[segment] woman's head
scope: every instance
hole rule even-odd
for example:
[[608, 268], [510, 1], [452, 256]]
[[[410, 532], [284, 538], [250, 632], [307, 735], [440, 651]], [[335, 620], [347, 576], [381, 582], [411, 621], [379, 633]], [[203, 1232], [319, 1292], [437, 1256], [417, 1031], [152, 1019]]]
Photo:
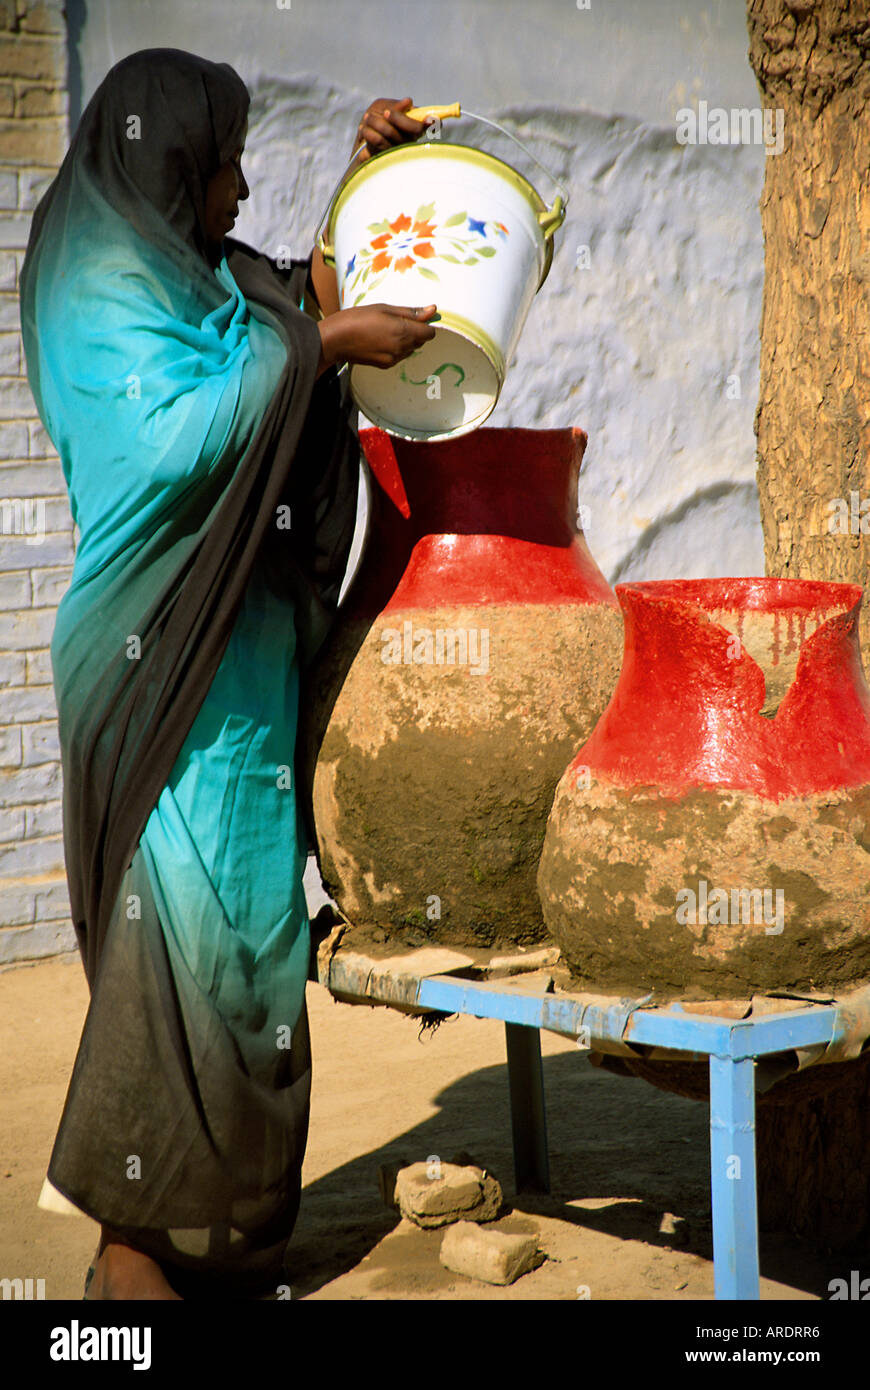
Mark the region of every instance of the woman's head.
[[226, 160], [208, 182], [204, 206], [204, 227], [209, 248], [214, 254], [225, 236], [231, 231], [239, 210], [238, 204], [250, 195], [241, 165], [247, 126], [240, 136], [240, 144], [230, 158]]
[[239, 162], [245, 138], [250, 98], [245, 84], [229, 64], [216, 63], [176, 49], [150, 49], [131, 54], [112, 68], [88, 105], [73, 143], [77, 144], [81, 132], [97, 182], [111, 204], [150, 239], [155, 239], [155, 211], [191, 247], [213, 264], [221, 242], [232, 226], [231, 215], [248, 192]]

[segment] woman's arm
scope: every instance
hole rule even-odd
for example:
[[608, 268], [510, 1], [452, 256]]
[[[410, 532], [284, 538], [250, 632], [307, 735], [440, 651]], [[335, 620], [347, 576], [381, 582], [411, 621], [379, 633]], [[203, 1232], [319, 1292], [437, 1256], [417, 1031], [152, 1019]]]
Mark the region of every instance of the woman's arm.
[[335, 364], [336, 358], [336, 349], [332, 335], [332, 325], [327, 322], [327, 318], [323, 317], [317, 325], [321, 339], [321, 352], [315, 381], [331, 366]]
[[437, 311], [435, 304], [418, 308], [377, 304], [341, 310], [320, 320], [317, 325], [321, 340], [321, 354], [316, 377], [336, 362], [343, 361], [383, 367], [393, 366], [435, 336], [435, 330], [428, 322]]
[[312, 254], [311, 265], [311, 281], [317, 303], [325, 318], [340, 310], [336, 277], [334, 269], [328, 266], [324, 260], [319, 248], [315, 247]]

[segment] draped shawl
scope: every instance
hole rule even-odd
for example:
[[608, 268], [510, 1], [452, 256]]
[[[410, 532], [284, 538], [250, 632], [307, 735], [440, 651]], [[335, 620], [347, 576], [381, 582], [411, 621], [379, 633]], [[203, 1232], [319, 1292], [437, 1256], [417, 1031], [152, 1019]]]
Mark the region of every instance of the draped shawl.
[[[304, 1011], [288, 1057], [275, 1063], [274, 1090], [249, 1073], [224, 1022], [190, 1028], [164, 942], [139, 840], [216, 675], [254, 570], [294, 609], [303, 677], [333, 618], [353, 536], [360, 457], [351, 396], [332, 368], [316, 379], [321, 347], [316, 323], [300, 309], [311, 260], [294, 260], [288, 268], [227, 237], [216, 265], [208, 257], [203, 214], [208, 181], [240, 145], [248, 109], [248, 91], [231, 67], [172, 49], [152, 49], [127, 57], [109, 73], [83, 114], [61, 169], [35, 211], [20, 284], [22, 327], [30, 383], [41, 419], [58, 451], [80, 537], [70, 585], [59, 606], [51, 650], [63, 773], [63, 834], [72, 916], [91, 991], [91, 1003], [48, 1175], [61, 1192], [155, 1258], [176, 1256], [161, 1230], [205, 1228], [223, 1212], [224, 1236], [209, 1237], [204, 1269], [248, 1269], [270, 1279], [295, 1219], [307, 1122], [310, 1052]], [[129, 1133], [149, 1141], [148, 1122], [175, 1146], [164, 1189], [148, 1204], [119, 1173], [108, 1177], [101, 1157]], [[142, 904], [142, 922], [121, 922], [119, 900], [131, 891]]]
[[[299, 309], [311, 258], [286, 268], [228, 237], [224, 244], [237, 292], [229, 291], [206, 260], [203, 222], [206, 182], [239, 145], [248, 112], [249, 93], [233, 69], [171, 48], [136, 52], [113, 68], [88, 104], [58, 175], [35, 210], [20, 284], [22, 328], [30, 382], [40, 416], [60, 456], [81, 538], [71, 584], [59, 607], [52, 651], [64, 780], [64, 844], [74, 924], [91, 981], [121, 878], [223, 655], [256, 555], [266, 555], [274, 582], [296, 603], [302, 665], [309, 664], [333, 616], [353, 535], [360, 452], [351, 398], [332, 368], [315, 381], [321, 351], [317, 324]], [[100, 479], [117, 489], [123, 472], [129, 475], [128, 521], [121, 546], [99, 531]], [[252, 357], [250, 313], [276, 329], [287, 351], [278, 379]]]

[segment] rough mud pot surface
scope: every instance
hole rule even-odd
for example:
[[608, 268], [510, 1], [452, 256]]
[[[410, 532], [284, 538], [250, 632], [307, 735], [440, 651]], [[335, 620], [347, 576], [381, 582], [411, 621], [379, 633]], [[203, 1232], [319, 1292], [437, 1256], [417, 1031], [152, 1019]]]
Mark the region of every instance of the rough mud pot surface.
[[[539, 873], [545, 919], [581, 989], [638, 996], [655, 990], [656, 1001], [731, 998], [777, 990], [832, 991], [870, 982], [870, 790], [867, 786], [772, 802], [744, 792], [696, 788], [670, 800], [652, 788], [622, 788], [596, 778], [590, 788], [572, 788], [568, 774], [557, 789]], [[754, 908], [739, 920], [677, 921], [677, 892], [688, 888], [698, 895], [700, 881], [729, 894], [729, 917], [732, 890], [770, 890], [770, 906], [782, 890], [782, 931], [767, 933], [766, 925], [779, 926], [772, 912], [767, 922]]]
[[[470, 607], [389, 613], [389, 626], [400, 632], [406, 619], [418, 630], [487, 628], [489, 671], [475, 675], [469, 665], [385, 664], [380, 624], [347, 641], [360, 650], [339, 694], [319, 753], [314, 796], [324, 883], [350, 920], [396, 933], [414, 929], [428, 941], [454, 945], [532, 944], [546, 938], [535, 879], [555, 785], [608, 702], [622, 656], [622, 620], [617, 610], [603, 605], [569, 605], [562, 607]], [[323, 674], [324, 689], [338, 684], [338, 669]]]
[[[553, 1190], [549, 1196], [516, 1195], [513, 1184], [503, 1027], [493, 1020], [451, 1019], [419, 1042], [419, 1023], [393, 1011], [337, 1004], [320, 985], [308, 985], [314, 1065], [311, 1124], [300, 1215], [292, 1245], [292, 1297], [324, 1300], [575, 1300], [584, 1286], [592, 1299], [659, 1300], [712, 1299], [713, 1278], [709, 1207], [709, 1138], [706, 1106], [595, 1070], [568, 1039], [542, 1034]], [[88, 1002], [80, 962], [75, 958], [0, 972], [0, 1088], [4, 1097], [3, 1161], [0, 1167], [0, 1251], [5, 1275], [46, 1279], [47, 1299], [78, 1298], [99, 1237], [94, 1222], [41, 1211], [36, 1206]], [[487, 1286], [450, 1273], [439, 1265], [440, 1231], [420, 1231], [381, 1206], [376, 1172], [381, 1163], [450, 1155], [465, 1148], [502, 1180], [508, 1208], [497, 1229], [539, 1232], [548, 1260], [507, 1289]], [[762, 1299], [828, 1298], [828, 1280], [850, 1273], [842, 1257], [821, 1257], [796, 1241], [772, 1234], [761, 1237]]]

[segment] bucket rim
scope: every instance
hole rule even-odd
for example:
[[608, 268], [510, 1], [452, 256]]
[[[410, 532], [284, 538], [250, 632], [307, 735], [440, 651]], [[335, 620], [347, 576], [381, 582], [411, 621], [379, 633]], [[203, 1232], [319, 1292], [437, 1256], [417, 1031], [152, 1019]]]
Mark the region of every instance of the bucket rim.
[[[548, 206], [532, 183], [522, 174], [499, 157], [460, 142], [445, 141], [440, 139], [391, 147], [372, 156], [351, 174], [336, 193], [322, 223], [323, 234], [331, 244], [334, 240], [334, 222], [352, 192], [356, 192], [380, 161], [386, 158], [397, 159], [427, 158], [445, 150], [462, 151], [471, 163], [481, 162], [490, 166], [497, 166], [496, 172], [502, 173], [529, 202], [535, 214], [548, 211]], [[554, 236], [545, 236], [539, 226], [539, 234], [545, 246], [545, 262], [538, 286], [539, 290], [548, 276], [554, 253]]]
[[[479, 350], [487, 361], [494, 375], [496, 388], [493, 398], [485, 410], [463, 425], [432, 432], [421, 427], [401, 426], [394, 421], [386, 422], [386, 415], [356, 398], [359, 410], [378, 428], [395, 437], [414, 442], [436, 442], [460, 437], [480, 428], [496, 408], [503, 388], [507, 367], [507, 362], [497, 345], [473, 322], [451, 311], [445, 311], [437, 328], [437, 336], [442, 336], [445, 331], [463, 338]], [[350, 369], [350, 377], [352, 388], [354, 370], [364, 364], [353, 364]]]

